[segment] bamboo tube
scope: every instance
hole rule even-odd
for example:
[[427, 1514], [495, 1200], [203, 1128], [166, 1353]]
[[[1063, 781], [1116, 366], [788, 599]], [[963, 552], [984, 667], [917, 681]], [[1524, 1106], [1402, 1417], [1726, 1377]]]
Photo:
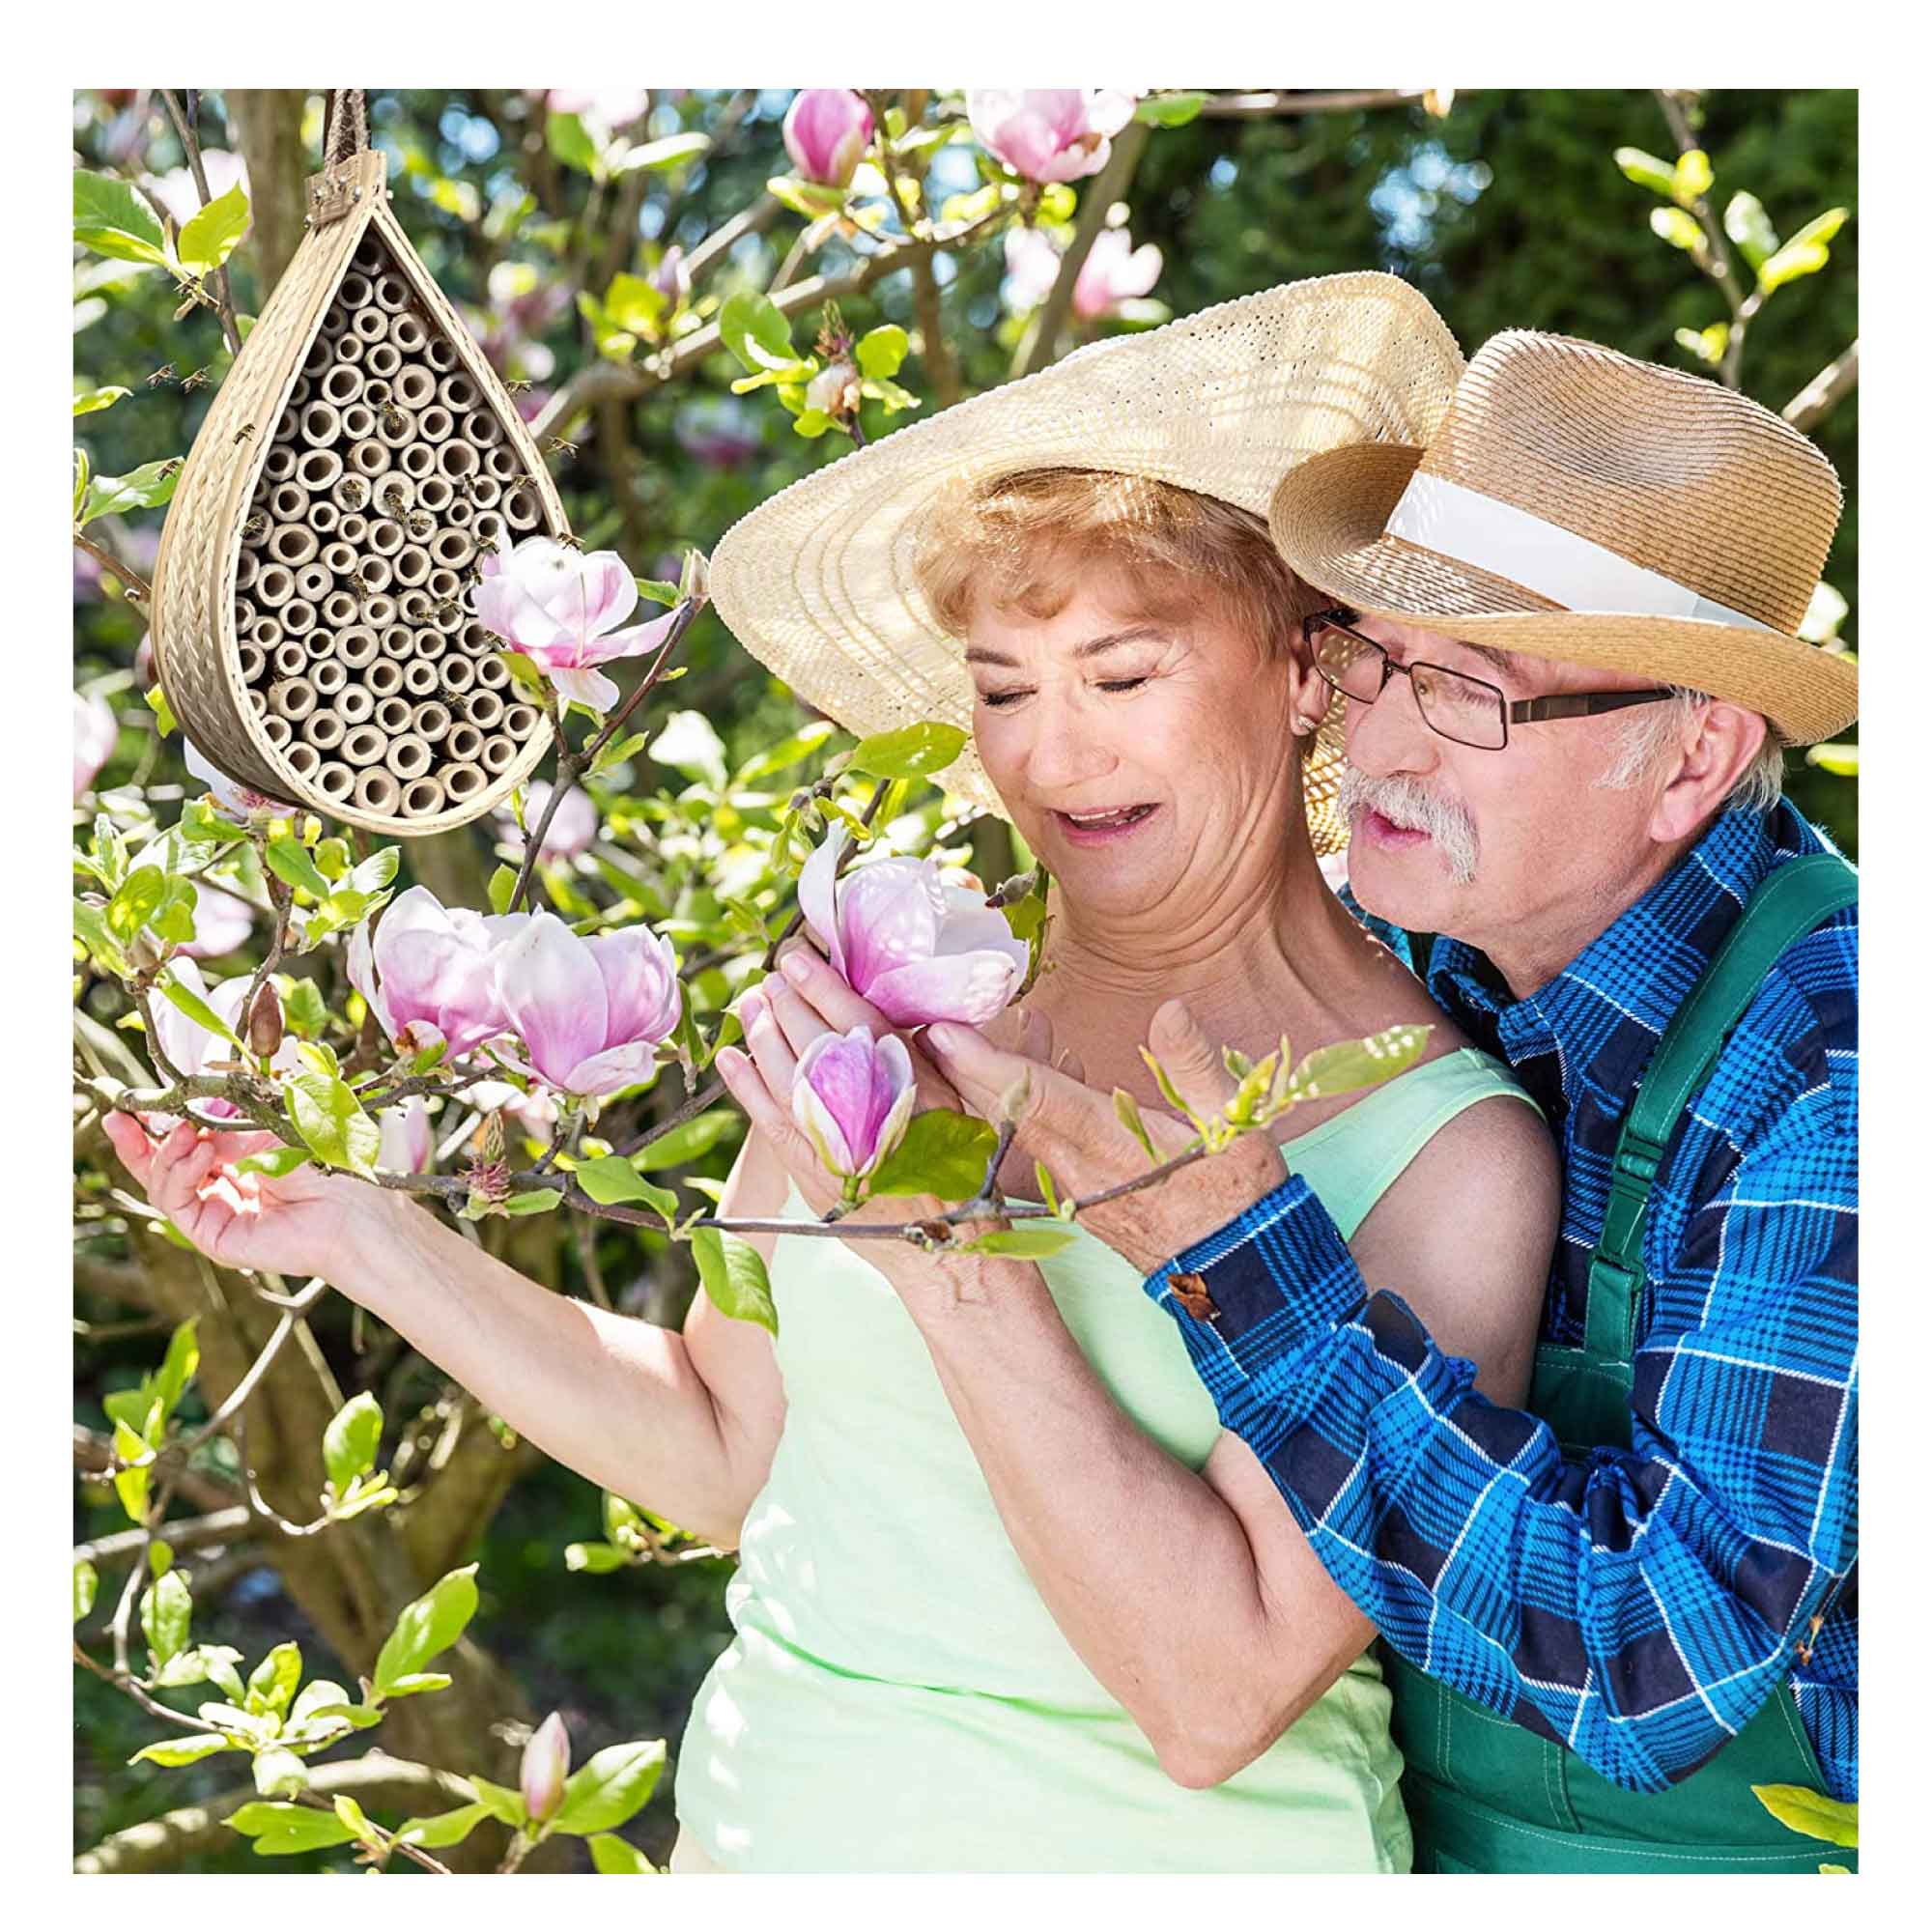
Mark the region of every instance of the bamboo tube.
[[320, 754], [313, 746], [303, 742], [296, 742], [287, 747], [283, 753], [285, 763], [292, 774], [304, 781], [312, 780], [320, 768], [322, 761]]
[[294, 476], [298, 460], [296, 449], [285, 446], [271, 447], [264, 461], [262, 475], [264, 485], [271, 490], [274, 485], [287, 482]]
[[388, 814], [396, 813], [401, 802], [401, 789], [394, 777], [384, 768], [370, 768], [361, 772], [356, 781], [355, 795], [356, 805], [367, 811]]
[[417, 441], [418, 432], [415, 414], [390, 401], [377, 411], [378, 436], [394, 450]]
[[285, 631], [291, 639], [304, 639], [315, 630], [316, 612], [313, 604], [305, 599], [295, 598], [281, 608], [281, 619]]
[[384, 697], [376, 706], [373, 721], [379, 728], [393, 739], [412, 731], [417, 707], [409, 698], [399, 696]]
[[467, 615], [458, 602], [463, 585], [456, 572], [446, 567], [440, 567], [432, 570], [426, 584], [427, 592], [435, 602], [439, 612], [452, 604], [456, 605], [453, 614], [445, 620], [440, 614], [437, 619], [440, 627], [451, 633], [460, 630], [467, 620]]
[[422, 353], [430, 338], [421, 321], [412, 313], [405, 312], [391, 318], [389, 328], [389, 338], [402, 354], [414, 355]]
[[309, 450], [298, 460], [296, 480], [312, 495], [326, 495], [344, 474], [344, 467], [341, 457], [331, 448], [316, 447]]
[[321, 332], [311, 346], [301, 366], [303, 374], [313, 379], [325, 377], [334, 364], [332, 338], [331, 324], [335, 321], [336, 311], [332, 307], [324, 321]]
[[287, 602], [295, 593], [294, 573], [285, 566], [270, 563], [260, 570], [254, 587], [254, 600], [258, 605], [278, 606]]
[[450, 639], [442, 631], [433, 626], [426, 626], [413, 632], [413, 655], [420, 660], [434, 662], [441, 659], [448, 650]]
[[[351, 550], [350, 575], [354, 570], [357, 557], [357, 548], [366, 537], [368, 519], [362, 513], [345, 511], [343, 522], [338, 526], [337, 534], [340, 541]], [[367, 483], [367, 478], [357, 478], [361, 481]]]
[[436, 665], [417, 657], [412, 659], [403, 668], [403, 683], [405, 692], [419, 697], [431, 696], [440, 687], [440, 680]]
[[496, 414], [487, 408], [479, 406], [469, 412], [462, 418], [462, 433], [466, 439], [480, 448], [494, 447], [504, 442], [504, 431]]
[[393, 383], [404, 369], [402, 354], [393, 341], [386, 339], [371, 345], [365, 355], [363, 365], [371, 376]]
[[279, 619], [271, 616], [258, 615], [250, 635], [255, 644], [267, 654], [283, 640], [283, 631]]
[[416, 735], [433, 745], [446, 738], [454, 722], [446, 705], [438, 701], [418, 706], [414, 713], [413, 728]]
[[433, 473], [436, 468], [435, 446], [419, 442], [406, 447], [399, 452], [398, 465], [411, 478], [421, 479]]
[[320, 546], [314, 532], [303, 524], [279, 523], [271, 532], [268, 547], [270, 555], [277, 561], [293, 567], [307, 563], [317, 555]]
[[367, 626], [353, 626], [338, 632], [335, 640], [335, 654], [346, 667], [359, 669], [372, 666], [376, 661], [380, 646], [377, 633]]
[[373, 488], [369, 478], [355, 471], [346, 470], [331, 490], [331, 499], [346, 516], [359, 513], [367, 509], [372, 497]]
[[438, 397], [444, 407], [459, 415], [475, 408], [477, 403], [477, 394], [475, 386], [467, 374], [457, 371], [443, 376], [438, 384]]
[[454, 498], [454, 489], [448, 479], [439, 475], [429, 475], [414, 484], [416, 505], [433, 515], [440, 515], [450, 507]]
[[368, 343], [350, 327], [338, 337], [335, 344], [335, 355], [339, 361], [353, 365], [360, 363], [366, 354]]
[[522, 479], [522, 469], [520, 461], [515, 451], [506, 443], [493, 446], [486, 453], [486, 467], [490, 474], [507, 485], [514, 485]]
[[450, 412], [440, 404], [434, 404], [422, 410], [418, 418], [419, 429], [423, 441], [439, 443], [448, 440], [455, 433], [455, 421]]
[[384, 734], [371, 724], [364, 723], [354, 725], [346, 734], [341, 749], [344, 759], [354, 766], [362, 767], [380, 763], [387, 750], [387, 740]]
[[400, 274], [390, 271], [377, 276], [374, 285], [374, 296], [376, 303], [388, 314], [400, 313], [409, 307], [411, 297], [409, 284]]
[[397, 600], [400, 620], [413, 631], [428, 623], [433, 611], [433, 602], [426, 588], [418, 587], [404, 591]]
[[402, 809], [405, 815], [412, 817], [425, 817], [433, 815], [444, 810], [445, 796], [442, 785], [436, 779], [425, 777], [416, 780], [404, 788]]
[[359, 611], [355, 599], [346, 590], [334, 590], [326, 597], [321, 606], [322, 622], [331, 631], [339, 635], [354, 627]]
[[338, 287], [335, 299], [350, 319], [355, 312], [368, 305], [374, 295], [373, 283], [361, 258], [361, 251], [358, 247], [352, 270], [345, 274]]
[[502, 514], [512, 529], [526, 531], [535, 529], [540, 521], [540, 510], [534, 493], [526, 486], [520, 486], [505, 497]]
[[272, 747], [278, 750], [284, 749], [293, 742], [294, 727], [287, 719], [271, 714], [261, 719], [263, 733]]
[[445, 522], [453, 526], [467, 529], [476, 514], [470, 502], [463, 498], [452, 502], [444, 513]]
[[270, 715], [266, 688], [250, 688], [246, 695], [251, 714], [259, 720], [266, 720]]
[[441, 336], [431, 335], [422, 353], [425, 359], [432, 368], [440, 372], [446, 372], [455, 368], [457, 361], [456, 352], [452, 344]]
[[339, 410], [356, 401], [362, 394], [366, 377], [356, 365], [332, 362], [322, 380], [322, 398]]
[[454, 694], [466, 693], [473, 687], [475, 674], [473, 664], [469, 658], [452, 653], [440, 662], [439, 670], [444, 691]]
[[386, 590], [391, 581], [392, 571], [388, 558], [366, 550], [359, 557], [355, 581], [366, 594], [371, 595]]
[[481, 759], [484, 770], [494, 777], [500, 776], [514, 762], [520, 749], [514, 741], [506, 737], [498, 736], [486, 741]]
[[312, 447], [325, 447], [332, 443], [341, 433], [341, 413], [331, 403], [317, 401], [309, 404], [300, 416], [301, 436], [303, 442]]
[[406, 661], [414, 653], [413, 632], [404, 624], [395, 624], [380, 633], [382, 653], [386, 660]]
[[259, 557], [252, 551], [244, 550], [239, 555], [236, 569], [235, 585], [238, 592], [248, 590], [254, 582], [260, 567]]
[[478, 686], [486, 690], [500, 691], [510, 684], [510, 675], [501, 652], [491, 655], [478, 657], [476, 661], [476, 678]]
[[383, 558], [389, 558], [402, 549], [406, 541], [406, 535], [399, 522], [390, 517], [382, 517], [371, 521], [364, 547]]
[[369, 667], [364, 679], [364, 687], [375, 697], [386, 697], [402, 690], [402, 668], [394, 659], [384, 658]]
[[378, 235], [371, 230], [359, 242], [353, 258], [354, 267], [365, 276], [372, 276], [389, 266], [389, 258]]
[[384, 761], [387, 769], [400, 781], [407, 781], [427, 774], [433, 756], [429, 743], [414, 733], [390, 739]]
[[260, 646], [251, 642], [244, 642], [238, 646], [238, 668], [244, 683], [253, 684], [264, 675], [268, 663], [266, 654]]
[[311, 666], [307, 674], [320, 699], [332, 698], [344, 690], [348, 682], [348, 668], [336, 657], [330, 656], [320, 659]]
[[375, 514], [393, 519], [401, 519], [414, 506], [418, 485], [400, 470], [392, 469], [376, 479], [373, 485], [373, 510]]
[[430, 553], [419, 545], [407, 543], [396, 554], [393, 560], [394, 581], [398, 585], [413, 588], [426, 584], [433, 568]]
[[347, 449], [347, 463], [350, 468], [371, 479], [372, 483], [383, 477], [391, 467], [389, 446], [373, 435], [353, 442]]
[[507, 526], [499, 509], [480, 509], [473, 521], [472, 531], [479, 548], [494, 548], [506, 532]]
[[479, 475], [471, 481], [468, 498], [477, 511], [482, 512], [498, 508], [503, 493], [503, 487], [500, 480], [493, 475]]
[[[396, 400], [403, 406], [414, 412], [425, 412], [437, 395], [437, 382], [434, 373], [418, 363], [398, 367], [393, 371]], [[399, 366], [401, 362], [400, 353], [387, 344]]]
[[436, 517], [418, 507], [412, 510], [402, 520], [411, 540], [419, 545], [427, 544], [434, 536], [438, 527]]
[[298, 636], [290, 635], [275, 645], [269, 655], [271, 668], [277, 676], [285, 678], [299, 678], [306, 672], [308, 654], [306, 646]]
[[348, 725], [362, 724], [371, 719], [376, 701], [366, 685], [349, 684], [337, 696], [334, 708]]
[[379, 421], [384, 406], [392, 400], [392, 390], [390, 382], [377, 377], [366, 382], [361, 400], [378, 413]]
[[257, 618], [257, 613], [252, 604], [243, 596], [238, 596], [235, 602], [233, 615], [238, 639], [245, 639], [251, 634]]
[[342, 514], [334, 502], [327, 497], [318, 497], [311, 501], [306, 519], [308, 526], [321, 539], [332, 536], [339, 526]]
[[482, 730], [472, 724], [460, 722], [453, 725], [443, 748], [445, 755], [453, 762], [472, 762], [479, 756], [484, 741]]
[[294, 723], [305, 718], [314, 708], [316, 699], [313, 686], [303, 677], [280, 678], [269, 688], [270, 706], [272, 711]]
[[453, 479], [469, 476], [476, 470], [479, 461], [477, 453], [469, 444], [452, 440], [436, 444], [433, 453], [436, 467], [445, 475]]
[[348, 728], [337, 710], [331, 707], [320, 709], [305, 722], [307, 742], [323, 753], [336, 751], [343, 742]]
[[386, 323], [382, 313], [374, 308], [363, 308], [355, 314], [352, 322], [352, 332], [366, 345], [386, 339]]
[[272, 493], [270, 506], [274, 522], [267, 543], [272, 544], [274, 526], [298, 523], [305, 514], [309, 498], [308, 494], [298, 483], [289, 481], [278, 485]]
[[495, 652], [498, 647], [497, 639], [480, 622], [471, 618], [458, 636], [458, 641], [463, 649], [474, 655]]
[[313, 781], [315, 788], [325, 796], [338, 803], [345, 801], [354, 793], [355, 775], [346, 764], [337, 760], [324, 763]]
[[303, 565], [297, 572], [297, 594], [312, 604], [318, 603], [331, 593], [334, 583], [333, 574], [318, 559]]
[[442, 770], [441, 779], [446, 796], [450, 807], [459, 807], [484, 789], [487, 783], [485, 774], [477, 764], [464, 762], [452, 765]]
[[284, 405], [285, 412], [298, 413], [315, 398], [314, 381], [306, 375], [300, 375], [292, 386]]
[[524, 742], [535, 731], [541, 715], [535, 707], [527, 703], [512, 703], [505, 710], [501, 728], [513, 741]]
[[483, 732], [495, 730], [502, 722], [506, 708], [502, 699], [496, 692], [480, 688], [470, 694], [467, 707], [467, 715], [470, 723]]
[[469, 561], [475, 552], [475, 545], [467, 533], [457, 529], [445, 529], [438, 535], [431, 547], [431, 554], [438, 563], [453, 571], [458, 570]]

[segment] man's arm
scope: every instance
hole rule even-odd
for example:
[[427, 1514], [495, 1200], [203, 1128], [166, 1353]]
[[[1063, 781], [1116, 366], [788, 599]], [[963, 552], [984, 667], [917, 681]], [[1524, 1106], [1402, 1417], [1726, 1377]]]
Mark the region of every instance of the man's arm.
[[[1633, 1448], [1567, 1463], [1547, 1424], [1475, 1394], [1470, 1364], [1444, 1353], [1402, 1295], [1369, 1292], [1357, 1265], [1305, 1183], [1293, 1179], [1224, 1231], [1157, 1271], [1148, 1286], [1173, 1312], [1223, 1419], [1261, 1458], [1328, 1571], [1405, 1658], [1490, 1707], [1567, 1745], [1605, 1777], [1650, 1791], [1689, 1775], [1745, 1724], [1783, 1679], [1810, 1620], [1854, 1559], [1856, 1537], [1856, 1142], [1845, 1134], [1797, 1130], [1755, 1149], [1690, 1218], [1673, 1267], [1651, 1281], [1651, 1320], [1635, 1359]], [[1198, 1322], [1167, 1287], [1176, 1268], [1203, 1276], [1219, 1317]]]

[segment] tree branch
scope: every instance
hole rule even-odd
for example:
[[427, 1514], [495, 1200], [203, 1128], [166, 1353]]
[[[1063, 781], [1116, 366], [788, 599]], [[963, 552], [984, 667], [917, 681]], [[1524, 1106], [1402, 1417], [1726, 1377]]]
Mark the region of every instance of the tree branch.
[[1845, 351], [1807, 384], [1784, 408], [1780, 414], [1794, 427], [1806, 434], [1857, 386], [1859, 375], [1859, 343], [1856, 338]]
[[[171, 90], [157, 90], [185, 154], [203, 208], [208, 207], [211, 198], [199, 144]], [[239, 356], [242, 344], [233, 299], [228, 269], [225, 263], [214, 270], [218, 308], [223, 333], [232, 355]]]

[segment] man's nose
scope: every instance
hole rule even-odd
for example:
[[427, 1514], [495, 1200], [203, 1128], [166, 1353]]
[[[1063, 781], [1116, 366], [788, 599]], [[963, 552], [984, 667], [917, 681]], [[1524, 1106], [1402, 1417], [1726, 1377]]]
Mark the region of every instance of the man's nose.
[[1393, 670], [1378, 697], [1371, 703], [1350, 698], [1345, 725], [1346, 754], [1350, 763], [1366, 776], [1423, 775], [1435, 770], [1439, 762], [1439, 742], [1421, 715], [1411, 678]]

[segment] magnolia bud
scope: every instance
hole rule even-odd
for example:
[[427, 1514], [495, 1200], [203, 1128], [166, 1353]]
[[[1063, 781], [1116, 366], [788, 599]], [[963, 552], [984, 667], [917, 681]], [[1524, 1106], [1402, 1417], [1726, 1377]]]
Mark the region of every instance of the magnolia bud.
[[559, 1714], [553, 1712], [530, 1736], [521, 1759], [520, 1787], [530, 1824], [542, 1825], [554, 1816], [561, 1804], [570, 1763], [569, 1738]]
[[856, 412], [860, 399], [856, 370], [850, 361], [839, 359], [830, 364], [807, 384], [804, 406], [809, 410], [816, 410], [836, 419], [843, 419]]
[[494, 1164], [501, 1161], [504, 1153], [505, 1141], [501, 1111], [491, 1112], [485, 1126], [480, 1157], [483, 1163]]
[[999, 1120], [1002, 1124], [1017, 1126], [1022, 1122], [1031, 1095], [1031, 1074], [1023, 1071], [1002, 1094], [998, 1104]]
[[284, 1035], [283, 1014], [278, 995], [272, 984], [265, 981], [252, 1006], [247, 1018], [246, 1037], [250, 1051], [263, 1058], [270, 1058], [280, 1049]]

